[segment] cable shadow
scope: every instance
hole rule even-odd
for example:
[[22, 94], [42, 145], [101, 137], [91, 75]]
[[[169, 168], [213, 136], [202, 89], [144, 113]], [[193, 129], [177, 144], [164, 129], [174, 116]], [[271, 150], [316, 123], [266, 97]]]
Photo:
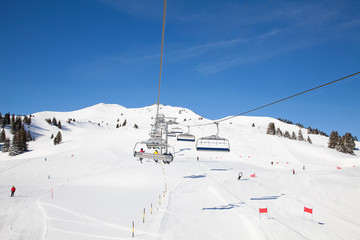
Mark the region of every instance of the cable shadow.
[[250, 198], [250, 200], [275, 200], [282, 196], [284, 194], [277, 196], [268, 196], [257, 198]]
[[204, 208], [201, 210], [229, 210], [237, 207], [241, 207], [239, 206], [246, 203], [242, 202], [241, 202], [239, 203], [229, 204], [227, 205], [215, 207], [208, 208]]
[[204, 174], [201, 175], [195, 175], [185, 176], [182, 178], [192, 178], [194, 179], [199, 178], [203, 178], [207, 176]]

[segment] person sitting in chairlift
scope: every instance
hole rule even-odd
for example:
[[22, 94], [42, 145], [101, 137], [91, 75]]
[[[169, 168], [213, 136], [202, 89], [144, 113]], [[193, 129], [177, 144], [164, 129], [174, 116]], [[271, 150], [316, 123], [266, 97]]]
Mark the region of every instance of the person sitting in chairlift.
[[159, 154], [157, 150], [155, 150], [154, 154]]

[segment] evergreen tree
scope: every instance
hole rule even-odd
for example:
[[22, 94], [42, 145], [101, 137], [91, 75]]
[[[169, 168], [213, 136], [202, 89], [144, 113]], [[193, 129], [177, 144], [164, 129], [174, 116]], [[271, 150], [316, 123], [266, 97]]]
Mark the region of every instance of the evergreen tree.
[[116, 124], [116, 128], [119, 128], [121, 126], [118, 124]]
[[53, 139], [54, 137], [53, 133], [50, 138]]
[[342, 138], [344, 146], [344, 151], [345, 153], [354, 154], [353, 150], [355, 149], [355, 144], [354, 139], [351, 134], [352, 133], [346, 133]]
[[6, 138], [6, 134], [4, 129], [3, 128], [0, 134], [0, 143], [3, 143], [4, 142]]
[[13, 134], [15, 134], [16, 130], [15, 123], [15, 117], [13, 113], [10, 124], [10, 132]]
[[136, 124], [134, 124], [134, 128], [137, 129], [138, 129], [138, 125]]
[[58, 124], [59, 125], [57, 125], [59, 129], [63, 128], [61, 126], [61, 121], [59, 119]]
[[308, 135], [307, 142], [311, 144], [312, 144], [312, 141]]
[[9, 155], [11, 156], [15, 156], [20, 154], [27, 150], [27, 147], [26, 138], [24, 138], [24, 137], [22, 129], [14, 134], [12, 143], [9, 150]]
[[291, 138], [290, 139], [294, 140], [298, 140], [297, 139], [295, 132], [292, 132]]
[[56, 118], [54, 117], [52, 120], [52, 124], [56, 126], [58, 125]]
[[272, 122], [271, 121], [268, 125], [267, 132], [267, 134], [271, 135], [275, 135], [276, 131], [275, 130], [275, 124]]
[[287, 138], [291, 139], [290, 138], [290, 135], [288, 131], [285, 131], [284, 137]]
[[27, 137], [26, 138], [28, 142], [31, 141], [33, 141], [33, 139], [31, 135], [31, 133], [28, 129], [27, 133]]
[[304, 141], [304, 140], [301, 129], [299, 129], [298, 134], [298, 140], [300, 141]]
[[127, 122], [126, 119], [125, 119], [122, 125], [122, 127], [126, 126]]
[[6, 138], [2, 147], [2, 152], [4, 152], [4, 153], [9, 151], [10, 147], [10, 139], [8, 138]]
[[281, 132], [280, 128], [277, 128], [276, 133], [276, 135], [282, 137], [283, 135], [282, 130]]
[[337, 144], [335, 147], [336, 150], [340, 152], [344, 152], [342, 153], [346, 152], [344, 143], [343, 138], [342, 139], [339, 135], [338, 139]]
[[10, 117], [10, 113], [6, 113], [5, 116], [5, 122], [4, 120], [5, 125], [9, 125], [11, 122]]
[[60, 130], [54, 139], [54, 145], [56, 145], [60, 143], [61, 141], [62, 143], [62, 136]]
[[309, 125], [307, 133], [310, 134], [312, 134], [312, 129]]
[[328, 148], [335, 148], [338, 142], [339, 137], [340, 137], [337, 131], [332, 131], [329, 138], [328, 143]]
[[354, 140], [357, 141], [358, 141], [357, 137], [355, 135]]
[[255, 125], [256, 124], [252, 123], [252, 127], [255, 127]]

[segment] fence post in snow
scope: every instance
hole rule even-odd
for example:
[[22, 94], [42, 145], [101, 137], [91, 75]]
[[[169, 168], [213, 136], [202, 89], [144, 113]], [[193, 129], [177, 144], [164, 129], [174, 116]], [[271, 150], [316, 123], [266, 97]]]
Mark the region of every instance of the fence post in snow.
[[143, 224], [145, 221], [145, 209], [144, 207], [143, 218]]
[[305, 213], [307, 213], [311, 214], [311, 221], [313, 221], [313, 209], [311, 208], [304, 207], [303, 218], [304, 220], [305, 218]]
[[132, 237], [134, 237], [134, 221], [132, 221]]

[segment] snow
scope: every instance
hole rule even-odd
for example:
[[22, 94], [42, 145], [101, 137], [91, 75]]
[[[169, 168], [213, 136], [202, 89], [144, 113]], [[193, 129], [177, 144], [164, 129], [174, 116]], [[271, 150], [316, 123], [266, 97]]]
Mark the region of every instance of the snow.
[[[0, 239], [70, 239], [132, 239], [132, 223], [135, 223], [135, 239], [208, 239], [360, 239], [360, 208], [358, 201], [360, 194], [360, 155], [358, 150], [352, 156], [327, 148], [328, 137], [310, 134], [313, 144], [267, 135], [266, 130], [270, 121], [283, 131], [298, 133], [299, 127], [267, 117], [238, 117], [219, 123], [219, 136], [229, 139], [231, 151], [227, 153], [196, 152], [194, 142], [177, 142], [175, 138], [169, 138], [177, 153], [174, 162], [168, 165], [145, 160], [141, 163], [132, 156], [135, 143], [147, 139], [157, 106], [130, 109], [114, 104], [100, 104], [73, 112], [41, 112], [33, 114], [30, 130], [37, 141], [29, 143], [29, 152], [13, 157], [0, 152]], [[160, 111], [170, 117], [176, 117], [185, 133], [185, 126], [212, 122], [187, 109], [162, 105]], [[189, 129], [197, 138], [216, 134], [216, 125], [208, 125]], [[62, 130], [47, 123], [44, 119], [54, 117], [62, 122]], [[63, 142], [55, 146], [49, 136], [62, 132]], [[17, 189], [14, 197], [10, 199], [10, 188], [14, 185]], [[304, 207], [313, 208], [313, 216], [303, 212]], [[259, 215], [259, 208], [268, 208], [268, 214]], [[123, 123], [126, 118], [127, 123], [125, 127], [116, 128], [117, 123]], [[241, 170], [244, 174], [241, 180], [236, 179]], [[308, 137], [307, 131], [302, 129], [304, 139]], [[133, 129], [135, 123], [140, 129]], [[68, 118], [76, 119], [69, 123]], [[255, 173], [256, 177], [249, 177]]]

